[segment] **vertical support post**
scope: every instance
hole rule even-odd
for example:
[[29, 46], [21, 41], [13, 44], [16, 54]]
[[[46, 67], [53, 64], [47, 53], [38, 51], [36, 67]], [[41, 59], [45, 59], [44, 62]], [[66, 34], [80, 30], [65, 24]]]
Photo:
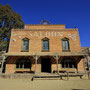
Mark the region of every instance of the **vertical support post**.
[[37, 61], [38, 59], [36, 54], [35, 59], [35, 75], [37, 72]]
[[56, 58], [56, 60], [57, 72], [59, 75], [58, 63], [59, 57], [61, 57], [57, 55], [52, 57], [54, 57], [55, 60]]
[[87, 70], [89, 70], [88, 60], [88, 56], [86, 55], [87, 66]]
[[67, 72], [67, 80], [69, 80], [69, 72]]
[[3, 74], [3, 67], [5, 60], [5, 56], [3, 56], [3, 58], [1, 67], [1, 71]]
[[59, 75], [58, 63], [58, 58], [59, 60], [58, 56], [56, 56], [56, 60], [57, 66], [57, 72]]

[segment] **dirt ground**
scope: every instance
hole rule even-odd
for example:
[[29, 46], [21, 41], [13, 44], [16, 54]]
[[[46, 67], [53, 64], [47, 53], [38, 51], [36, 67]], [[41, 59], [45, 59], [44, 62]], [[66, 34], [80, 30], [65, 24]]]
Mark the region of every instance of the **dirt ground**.
[[57, 79], [50, 79], [52, 80], [48, 79], [43, 79], [39, 80], [41, 79], [36, 79], [33, 81], [32, 81], [29, 79], [6, 79], [0, 78], [0, 90], [90, 90], [90, 79], [86, 78], [88, 77], [83, 77], [83, 79], [81, 79], [78, 77], [70, 77], [68, 81], [67, 82], [66, 78], [63, 78], [63, 80]]

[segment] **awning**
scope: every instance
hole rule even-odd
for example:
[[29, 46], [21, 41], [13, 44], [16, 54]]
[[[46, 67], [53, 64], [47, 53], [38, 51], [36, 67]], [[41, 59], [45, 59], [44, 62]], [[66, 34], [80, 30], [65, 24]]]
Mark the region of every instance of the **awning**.
[[81, 52], [9, 52], [2, 55], [7, 56], [32, 56], [36, 55], [41, 56], [57, 56], [55, 55], [62, 56], [84, 56], [88, 54]]

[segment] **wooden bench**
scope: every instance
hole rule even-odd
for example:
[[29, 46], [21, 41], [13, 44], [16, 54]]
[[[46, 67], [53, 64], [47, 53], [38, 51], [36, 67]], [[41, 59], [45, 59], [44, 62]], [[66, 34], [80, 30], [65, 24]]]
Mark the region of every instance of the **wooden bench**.
[[83, 78], [81, 77], [85, 74], [77, 73], [72, 72], [74, 73], [69, 72], [65, 72], [67, 73], [62, 74], [64, 73], [60, 73], [60, 77], [62, 80], [62, 77], [67, 77], [67, 81], [69, 78], [70, 77], [80, 77], [81, 80]]
[[13, 73], [29, 73], [31, 71], [16, 71]]
[[[65, 70], [59, 70], [59, 73], [65, 73], [67, 71]], [[54, 70], [53, 73], [57, 73], [57, 70]]]
[[81, 80], [83, 78], [81, 77], [85, 74], [75, 73], [71, 73], [65, 72], [67, 73], [61, 73], [57, 75], [49, 76], [44, 76], [36, 75], [32, 77], [31, 81], [33, 81], [35, 77], [36, 78], [58, 78], [62, 79], [62, 77], [67, 77], [67, 80], [69, 80], [69, 77], [80, 77]]

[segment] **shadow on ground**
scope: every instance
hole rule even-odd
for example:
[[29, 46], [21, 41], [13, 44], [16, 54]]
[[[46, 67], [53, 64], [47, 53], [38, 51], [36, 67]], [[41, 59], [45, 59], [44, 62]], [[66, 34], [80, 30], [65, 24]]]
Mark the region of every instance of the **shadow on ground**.
[[90, 90], [90, 89], [71, 89], [74, 90]]

